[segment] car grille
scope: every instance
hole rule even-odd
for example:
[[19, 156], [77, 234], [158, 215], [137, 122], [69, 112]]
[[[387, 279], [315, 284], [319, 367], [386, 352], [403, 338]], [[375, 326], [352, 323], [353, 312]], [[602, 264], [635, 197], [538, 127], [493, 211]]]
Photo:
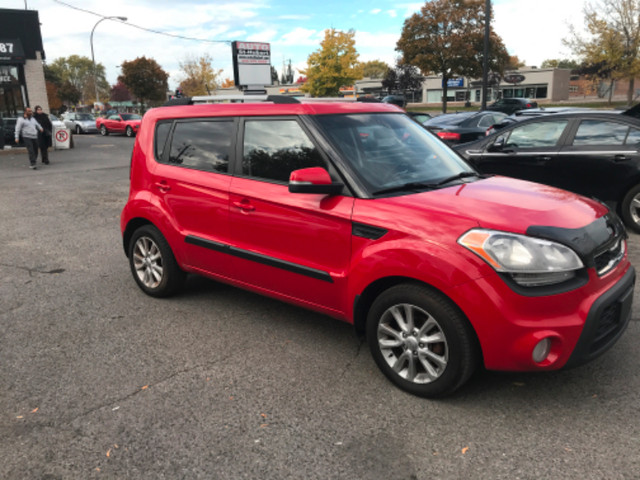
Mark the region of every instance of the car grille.
[[601, 251], [594, 256], [595, 267], [599, 276], [601, 276], [612, 270], [623, 258], [625, 253], [625, 242], [621, 234], [615, 238], [613, 245], [607, 247], [605, 250]]

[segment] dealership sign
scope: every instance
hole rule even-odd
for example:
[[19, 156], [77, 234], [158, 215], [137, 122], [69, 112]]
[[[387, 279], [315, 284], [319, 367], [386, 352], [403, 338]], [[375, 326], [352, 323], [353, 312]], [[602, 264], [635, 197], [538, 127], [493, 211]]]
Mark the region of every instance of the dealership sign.
[[508, 74], [504, 76], [504, 82], [509, 83], [515, 84], [523, 82], [525, 80], [525, 76], [520, 74]]
[[[451, 88], [462, 87], [464, 86], [464, 79], [462, 78], [454, 78], [452, 79], [448, 79], [447, 82], [447, 88]], [[444, 80], [443, 82], [443, 88], [444, 86]]]
[[24, 51], [20, 39], [6, 39], [0, 38], [0, 61], [5, 63], [9, 62], [14, 63], [24, 63], [25, 59]]
[[236, 41], [232, 43], [232, 52], [235, 84], [242, 87], [263, 87], [272, 83], [271, 76], [270, 47], [270, 43]]

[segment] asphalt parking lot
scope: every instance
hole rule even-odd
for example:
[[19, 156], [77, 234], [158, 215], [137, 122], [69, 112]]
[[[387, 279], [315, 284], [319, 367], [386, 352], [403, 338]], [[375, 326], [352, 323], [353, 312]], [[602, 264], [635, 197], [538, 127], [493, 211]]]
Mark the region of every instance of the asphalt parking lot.
[[[432, 401], [413, 397], [393, 387], [376, 367], [368, 351], [347, 324], [202, 278], [190, 277], [185, 293], [164, 301], [145, 296], [134, 283], [122, 248], [118, 217], [127, 197], [129, 157], [134, 140], [121, 136], [76, 136], [74, 149], [50, 153], [52, 164], [31, 172], [25, 154], [0, 154], [0, 415], [0, 479], [182, 478], [225, 479], [512, 479], [568, 478], [583, 479], [636, 479], [640, 471], [640, 376], [638, 286], [631, 325], [613, 350], [588, 365], [572, 370], [539, 374], [510, 374], [481, 371], [458, 394], [446, 400]], [[640, 235], [630, 234], [629, 249], [633, 265], [640, 267]]]

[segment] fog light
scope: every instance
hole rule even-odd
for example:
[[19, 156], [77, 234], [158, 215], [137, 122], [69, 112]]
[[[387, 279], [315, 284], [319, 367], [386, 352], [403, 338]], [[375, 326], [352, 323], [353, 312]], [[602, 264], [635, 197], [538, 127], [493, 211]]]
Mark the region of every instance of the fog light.
[[545, 338], [538, 343], [533, 350], [532, 356], [533, 362], [539, 363], [545, 360], [550, 352], [551, 342], [550, 338]]

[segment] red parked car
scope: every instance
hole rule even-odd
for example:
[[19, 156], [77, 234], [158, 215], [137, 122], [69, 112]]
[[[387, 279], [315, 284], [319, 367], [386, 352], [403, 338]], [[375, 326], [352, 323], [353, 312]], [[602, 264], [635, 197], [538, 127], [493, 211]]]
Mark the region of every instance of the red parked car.
[[314, 310], [350, 323], [366, 336], [374, 361], [394, 384], [418, 396], [433, 397], [449, 394], [466, 382], [477, 367], [511, 371], [543, 371], [578, 365], [599, 356], [617, 341], [629, 322], [635, 274], [627, 256], [625, 230], [617, 216], [599, 202], [547, 186], [504, 177], [480, 175], [449, 148], [393, 105], [378, 103], [281, 103], [276, 99], [269, 103], [176, 106], [157, 108], [147, 113], [132, 152], [129, 199], [120, 217], [124, 248], [135, 281], [147, 295], [162, 297], [178, 292], [187, 273], [205, 276]]
[[122, 133], [129, 137], [135, 136], [138, 132], [141, 124], [142, 118], [140, 115], [127, 113], [116, 113], [106, 116], [108, 117], [98, 117], [96, 120], [96, 126], [100, 132], [104, 137], [110, 133]]

